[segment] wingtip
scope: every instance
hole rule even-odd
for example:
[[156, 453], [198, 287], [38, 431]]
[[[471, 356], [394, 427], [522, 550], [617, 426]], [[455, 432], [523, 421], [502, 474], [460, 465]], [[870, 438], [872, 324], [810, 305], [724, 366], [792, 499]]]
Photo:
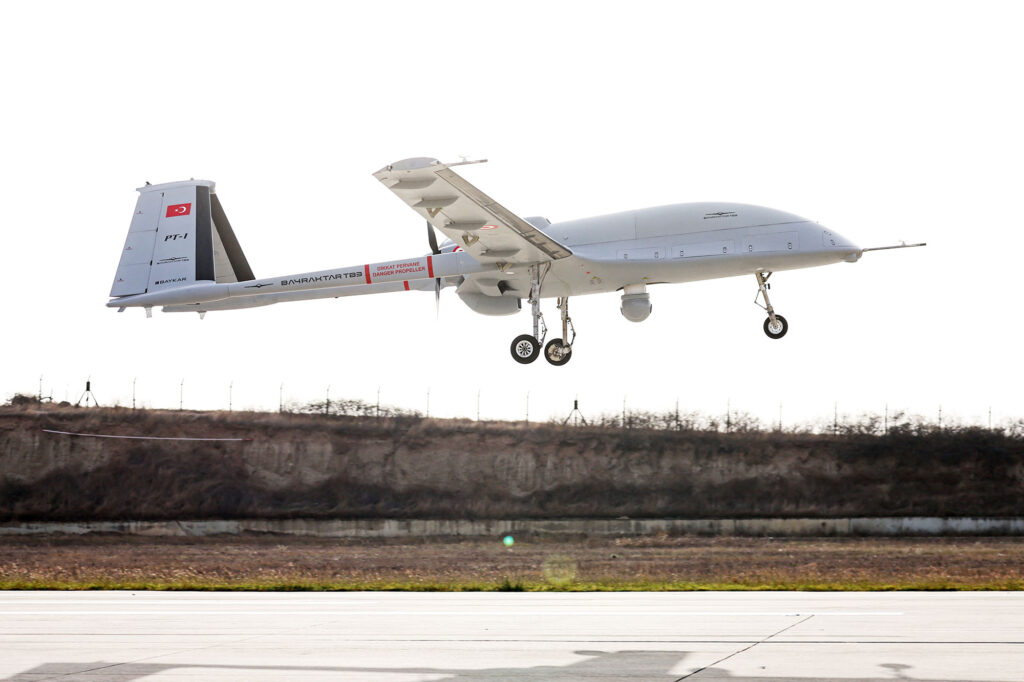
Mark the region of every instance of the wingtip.
[[412, 157], [397, 161], [390, 164], [377, 171], [377, 174], [398, 171], [412, 171], [430, 167], [436, 165], [442, 165], [438, 159], [430, 157]]

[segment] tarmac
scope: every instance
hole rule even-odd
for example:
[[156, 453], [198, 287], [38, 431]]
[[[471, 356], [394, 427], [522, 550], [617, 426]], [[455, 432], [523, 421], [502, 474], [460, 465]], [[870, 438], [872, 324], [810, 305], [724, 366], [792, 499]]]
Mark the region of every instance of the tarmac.
[[765, 592], [615, 593], [204, 593], [182, 592], [0, 592], [0, 680], [124, 681], [133, 680], [334, 680], [371, 682], [537, 680], [793, 680], [953, 680], [1024, 681], [1024, 593], [974, 592], [944, 593], [819, 593]]

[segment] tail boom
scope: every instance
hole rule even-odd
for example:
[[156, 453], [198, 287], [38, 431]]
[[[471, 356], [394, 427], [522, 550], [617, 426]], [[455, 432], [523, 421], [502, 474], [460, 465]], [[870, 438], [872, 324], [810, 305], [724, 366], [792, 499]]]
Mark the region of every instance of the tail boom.
[[[464, 252], [454, 252], [263, 279], [232, 283], [198, 282], [168, 289], [110, 299], [106, 306], [116, 308], [166, 306], [188, 306], [196, 304], [217, 304], [206, 309], [242, 307], [252, 307], [265, 304], [257, 301], [264, 298], [270, 303], [348, 295], [380, 293], [418, 287], [410, 284], [418, 281], [477, 273], [497, 269], [495, 265], [483, 265]], [[234, 298], [249, 299], [244, 303], [238, 300], [239, 305], [231, 305], [227, 301]], [[346, 290], [353, 289], [352, 293], [327, 293], [322, 290]]]
[[174, 305], [164, 305], [162, 312], [204, 312], [234, 310], [266, 306], [278, 303], [388, 293], [412, 290], [425, 291], [434, 291], [434, 283], [429, 280], [416, 280], [412, 281], [379, 283], [311, 290], [271, 293], [261, 295], [237, 296], [206, 303], [194, 303]]

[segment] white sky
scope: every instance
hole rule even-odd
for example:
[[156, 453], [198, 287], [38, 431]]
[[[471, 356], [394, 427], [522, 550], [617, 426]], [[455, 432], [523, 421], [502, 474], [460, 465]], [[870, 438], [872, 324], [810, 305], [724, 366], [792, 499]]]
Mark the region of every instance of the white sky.
[[[76, 401], [88, 376], [101, 403], [130, 403], [133, 377], [143, 405], [177, 407], [181, 379], [188, 408], [225, 408], [232, 380], [235, 408], [276, 408], [281, 383], [287, 400], [358, 397], [423, 410], [430, 388], [432, 416], [475, 416], [478, 389], [483, 418], [522, 418], [528, 390], [532, 419], [567, 414], [577, 394], [585, 416], [633, 408], [723, 412], [727, 403], [768, 420], [803, 421], [839, 412], [882, 411], [883, 405], [983, 422], [990, 405], [995, 419], [1024, 416], [1019, 349], [1022, 220], [1015, 208], [1024, 184], [1021, 11], [1016, 3], [856, 2], [578, 3], [574, 2], [180, 3], [5, 3], [0, 11], [0, 198], [6, 287], [0, 398], [37, 389]], [[115, 311], [104, 306], [140, 184], [211, 178], [257, 277], [421, 255], [427, 251], [423, 222], [370, 175], [389, 162], [415, 155], [455, 160], [461, 155], [491, 160], [462, 172], [513, 212], [561, 220], [668, 203], [722, 199], [770, 206], [814, 219], [865, 246], [928, 240], [927, 249], [867, 254], [860, 263], [776, 274], [771, 300], [791, 325], [781, 342], [763, 335], [753, 277], [651, 288], [654, 314], [640, 325], [622, 319], [616, 293], [575, 298], [571, 306], [579, 337], [568, 366], [517, 365], [508, 354], [510, 340], [530, 329], [530, 315], [492, 318], [474, 314], [447, 288], [438, 321], [430, 292], [306, 302], [198, 316]], [[549, 327], [557, 321], [553, 300], [544, 302]]]

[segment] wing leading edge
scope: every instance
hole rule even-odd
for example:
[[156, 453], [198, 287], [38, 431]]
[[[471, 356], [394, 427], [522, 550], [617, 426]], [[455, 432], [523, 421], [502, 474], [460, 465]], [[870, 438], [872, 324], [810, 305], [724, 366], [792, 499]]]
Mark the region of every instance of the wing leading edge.
[[373, 175], [432, 225], [455, 242], [480, 263], [497, 265], [500, 271], [513, 264], [548, 262], [570, 256], [573, 252], [499, 204], [453, 171], [450, 167], [472, 162], [445, 164], [433, 158], [413, 158], [390, 164]]

